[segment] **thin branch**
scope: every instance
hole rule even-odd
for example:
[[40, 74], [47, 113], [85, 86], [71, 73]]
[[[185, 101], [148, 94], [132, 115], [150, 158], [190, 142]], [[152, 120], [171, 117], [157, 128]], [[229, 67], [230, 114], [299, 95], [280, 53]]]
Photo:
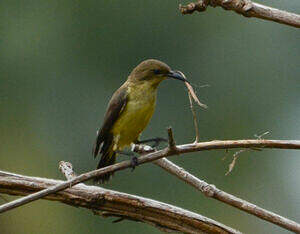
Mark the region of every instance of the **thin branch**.
[[209, 184], [204, 181], [199, 179], [175, 164], [168, 160], [164, 158], [153, 162], [157, 165], [161, 167], [178, 178], [184, 181], [203, 193], [208, 197], [213, 198], [220, 201], [253, 215], [286, 229], [295, 232], [300, 233], [300, 224], [297, 223], [291, 220], [269, 211], [251, 203], [236, 197], [217, 188], [213, 185]]
[[[300, 224], [274, 213], [262, 208], [258, 206], [227, 193], [219, 189], [214, 185], [208, 183], [194, 176], [184, 169], [178, 166], [167, 159], [163, 158], [152, 162], [178, 178], [183, 181], [187, 183], [195, 188], [206, 196], [220, 201], [229, 205], [237, 208], [250, 214], [284, 228], [291, 231], [296, 232], [300, 232]], [[134, 147], [134, 151], [141, 154], [145, 154], [154, 151], [154, 149], [148, 146], [143, 148], [143, 145], [137, 145]], [[234, 157], [236, 158], [239, 153], [235, 153]]]
[[[137, 161], [138, 164], [142, 164], [156, 160], [165, 157], [192, 152], [217, 149], [244, 148], [269, 148], [292, 149], [300, 149], [300, 141], [294, 140], [233, 140], [221, 141], [218, 140], [214, 141], [189, 144], [176, 146], [171, 151], [169, 147], [164, 149], [139, 157]], [[106, 167], [82, 174], [75, 178], [57, 185], [27, 196], [2, 205], [0, 207], [0, 213], [4, 212], [28, 203], [46, 196], [63, 190], [67, 188], [101, 175], [109, 172], [113, 172], [125, 169], [131, 167], [131, 162], [132, 161], [128, 160]], [[170, 135], [171, 131], [168, 131]]]
[[205, 11], [208, 6], [216, 7], [217, 6], [221, 7], [226, 10], [231, 10], [237, 13], [246, 17], [253, 17], [267, 20], [279, 23], [284, 24], [298, 28], [300, 28], [300, 15], [284, 11], [253, 2], [249, 0], [199, 0], [196, 2], [192, 2], [185, 6], [179, 5], [179, 9], [182, 14], [191, 14], [196, 11], [200, 12]]
[[[111, 216], [134, 221], [142, 222], [153, 225], [163, 231], [177, 231], [187, 233], [240, 233], [240, 232], [208, 218], [192, 212], [164, 203], [142, 197], [105, 189], [94, 186], [88, 186], [83, 184], [79, 184], [73, 187], [57, 193], [47, 195], [44, 199], [61, 202], [70, 205], [89, 209], [98, 215], [105, 217]], [[0, 172], [0, 192], [12, 195], [24, 196], [44, 189], [56, 187], [64, 183], [63, 181], [44, 178], [31, 177], [4, 172]], [[69, 171], [65, 171], [64, 174], [70, 175]]]

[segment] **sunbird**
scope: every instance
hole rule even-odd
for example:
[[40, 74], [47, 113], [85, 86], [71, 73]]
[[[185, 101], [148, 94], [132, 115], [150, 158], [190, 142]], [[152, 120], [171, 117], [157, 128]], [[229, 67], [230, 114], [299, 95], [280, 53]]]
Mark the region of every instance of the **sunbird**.
[[[111, 165], [115, 163], [117, 154], [122, 152], [125, 147], [135, 143], [148, 142], [154, 139], [139, 141], [139, 137], [141, 133], [147, 126], [153, 114], [156, 103], [157, 89], [160, 83], [167, 78], [171, 78], [187, 82], [181, 72], [171, 70], [168, 65], [158, 60], [153, 59], [149, 59], [142, 62], [134, 68], [123, 85], [115, 92], [109, 102], [104, 118], [102, 126], [98, 131], [96, 141], [93, 148], [93, 154], [95, 158], [98, 154], [102, 154], [101, 158], [98, 164], [97, 169]], [[95, 180], [102, 183], [107, 182], [113, 173], [107, 173], [96, 178]]]

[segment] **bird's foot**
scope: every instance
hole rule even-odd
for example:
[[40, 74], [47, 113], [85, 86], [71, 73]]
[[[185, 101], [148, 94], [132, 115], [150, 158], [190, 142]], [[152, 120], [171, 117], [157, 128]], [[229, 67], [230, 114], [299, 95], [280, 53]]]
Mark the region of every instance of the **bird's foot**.
[[133, 171], [138, 164], [138, 159], [133, 152], [120, 151], [116, 151], [116, 153], [127, 156], [130, 156], [131, 158], [131, 166], [132, 170], [130, 171]]
[[131, 171], [134, 171], [135, 168], [138, 164], [138, 158], [135, 156], [134, 155], [131, 159], [131, 169], [132, 167]]

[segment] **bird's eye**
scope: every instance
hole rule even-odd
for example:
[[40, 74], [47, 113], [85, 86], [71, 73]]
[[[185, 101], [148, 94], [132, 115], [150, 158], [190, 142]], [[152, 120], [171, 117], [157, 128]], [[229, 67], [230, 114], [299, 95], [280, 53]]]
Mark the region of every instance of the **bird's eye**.
[[159, 69], [155, 69], [153, 70], [154, 74], [159, 75], [157, 74], [161, 74], [161, 71]]

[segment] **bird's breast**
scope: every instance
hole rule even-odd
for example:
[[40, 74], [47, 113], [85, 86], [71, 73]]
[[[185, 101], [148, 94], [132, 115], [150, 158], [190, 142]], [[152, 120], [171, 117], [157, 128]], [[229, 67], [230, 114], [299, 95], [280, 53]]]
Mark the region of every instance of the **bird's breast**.
[[133, 87], [135, 88], [128, 87], [128, 100], [125, 108], [119, 118], [116, 122], [113, 128], [113, 134], [116, 139], [116, 148], [121, 149], [125, 146], [129, 145], [133, 142], [137, 140], [141, 132], [144, 130], [152, 116], [155, 108], [156, 96], [156, 90], [152, 90], [146, 89], [142, 87]]

